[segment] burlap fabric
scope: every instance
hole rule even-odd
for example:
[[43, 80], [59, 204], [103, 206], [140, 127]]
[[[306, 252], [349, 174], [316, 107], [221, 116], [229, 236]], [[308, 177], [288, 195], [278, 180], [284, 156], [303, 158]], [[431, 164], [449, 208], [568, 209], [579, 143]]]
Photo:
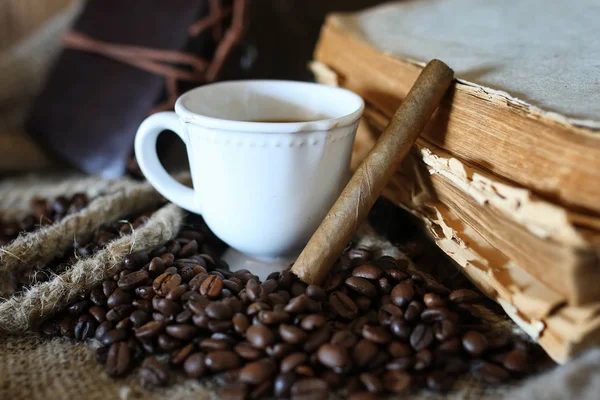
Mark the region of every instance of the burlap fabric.
[[[209, 399], [218, 398], [215, 383], [210, 379], [198, 381], [173, 374], [171, 384], [166, 388], [147, 390], [140, 386], [133, 374], [125, 379], [110, 379], [101, 366], [96, 363], [94, 350], [99, 344], [94, 340], [83, 344], [64, 339], [46, 339], [29, 332], [14, 335], [33, 325], [41, 316], [54, 312], [75, 296], [88, 290], [110, 273], [112, 268], [129, 252], [160, 245], [174, 236], [180, 227], [184, 212], [169, 203], [154, 214], [148, 222], [133, 233], [119, 238], [94, 257], [81, 260], [62, 275], [29, 291], [0, 303], [0, 331], [12, 331], [13, 335], [0, 334], [0, 399], [64, 399], [71, 398], [94, 399]], [[455, 399], [550, 398], [597, 398], [595, 377], [599, 374], [600, 350], [549, 373], [511, 386], [487, 387], [467, 375], [449, 396], [443, 396], [427, 391], [413, 392], [410, 397], [423, 400], [447, 398]], [[379, 249], [379, 253], [403, 257], [394, 246], [368, 228], [364, 227], [359, 234], [360, 243]], [[510, 330], [513, 334], [522, 335], [520, 331], [504, 317], [482, 309], [483, 317], [498, 330]], [[128, 191], [148, 190], [142, 183]], [[106, 200], [118, 198], [114, 193], [99, 197]], [[99, 210], [90, 206], [81, 213], [95, 213]], [[78, 185], [77, 190], [91, 191], [95, 189]], [[339, 398], [338, 394], [331, 394], [332, 398]], [[18, 186], [12, 186], [10, 190], [15, 191]], [[62, 234], [60, 230], [54, 230], [55, 234]], [[36, 192], [29, 186], [26, 190]], [[18, 207], [24, 204], [10, 204]], [[111, 203], [116, 210], [120, 208]], [[545, 388], [553, 389], [550, 393]]]

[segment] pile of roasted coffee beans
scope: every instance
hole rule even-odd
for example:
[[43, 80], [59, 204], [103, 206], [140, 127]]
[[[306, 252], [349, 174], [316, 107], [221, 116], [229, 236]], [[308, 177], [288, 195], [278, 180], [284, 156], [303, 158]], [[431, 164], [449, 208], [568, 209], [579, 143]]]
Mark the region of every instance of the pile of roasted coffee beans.
[[488, 384], [497, 384], [535, 372], [544, 355], [538, 348], [492, 330], [477, 318], [479, 294], [468, 289], [450, 291], [424, 274], [407, 269], [409, 262], [385, 256], [376, 259], [368, 249], [348, 247], [322, 287], [305, 285], [289, 272], [273, 273], [263, 283], [247, 270], [231, 272], [213, 255], [203, 253], [205, 233], [184, 229], [176, 239], [153, 251], [132, 253], [126, 258], [120, 271], [63, 312], [42, 324], [40, 328], [44, 334], [64, 336], [80, 340], [96, 338], [102, 345], [97, 351], [97, 359], [112, 377], [126, 376], [139, 365], [138, 376], [144, 386], [166, 386], [173, 371], [181, 370], [191, 378], [215, 377], [222, 387], [219, 398], [240, 399], [270, 396], [297, 399], [321, 399], [337, 389], [354, 399], [370, 399], [382, 393], [403, 393], [420, 387], [442, 392], [450, 390], [459, 376], [470, 372]]
[[18, 292], [36, 283], [48, 281], [55, 274], [59, 274], [65, 271], [73, 264], [77, 262], [79, 258], [92, 255], [105, 247], [109, 242], [123, 234], [129, 233], [146, 222], [149, 218], [153, 211], [146, 211], [135, 215], [125, 217], [121, 220], [102, 225], [96, 232], [87, 236], [78, 237], [73, 243], [73, 246], [62, 252], [56, 254], [55, 258], [49, 263], [42, 265], [35, 265], [28, 269], [11, 272], [9, 276], [10, 285], [13, 292]]
[[37, 199], [31, 200], [31, 212], [20, 220], [16, 221], [0, 221], [0, 246], [3, 246], [18, 237], [21, 232], [31, 232], [42, 226], [49, 225], [60, 220], [67, 215], [77, 212], [81, 210], [88, 205], [89, 201], [86, 193], [77, 193], [69, 198], [65, 196], [58, 196], [53, 200]]

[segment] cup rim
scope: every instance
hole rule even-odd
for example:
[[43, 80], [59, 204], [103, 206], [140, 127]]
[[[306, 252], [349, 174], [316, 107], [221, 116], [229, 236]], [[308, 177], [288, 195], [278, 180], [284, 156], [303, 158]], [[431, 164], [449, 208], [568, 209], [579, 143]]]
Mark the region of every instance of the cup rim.
[[[175, 105], [175, 111], [184, 122], [196, 124], [209, 128], [221, 130], [243, 132], [272, 133], [291, 133], [315, 131], [326, 131], [334, 128], [352, 125], [360, 118], [364, 110], [364, 100], [358, 95], [350, 90], [318, 83], [287, 80], [260, 80], [235, 80], [219, 82], [201, 86], [190, 90], [179, 97]], [[249, 84], [261, 84], [308, 85], [321, 90], [325, 90], [349, 97], [357, 103], [352, 112], [333, 118], [296, 122], [265, 122], [230, 120], [199, 114], [190, 110], [185, 104], [187, 99], [196, 93], [217, 86]]]

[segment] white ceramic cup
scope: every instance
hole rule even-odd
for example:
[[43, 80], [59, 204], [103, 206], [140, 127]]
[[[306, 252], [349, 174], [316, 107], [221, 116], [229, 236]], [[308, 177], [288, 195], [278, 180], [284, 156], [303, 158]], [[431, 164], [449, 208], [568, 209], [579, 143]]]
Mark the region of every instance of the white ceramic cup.
[[[216, 83], [196, 88], [182, 95], [175, 105], [175, 112], [161, 112], [148, 117], [139, 127], [135, 141], [135, 153], [141, 170], [152, 185], [167, 199], [187, 210], [202, 215], [210, 229], [227, 244], [248, 256], [262, 260], [291, 259], [299, 253], [333, 204], [348, 181], [350, 157], [358, 122], [364, 107], [363, 99], [350, 91], [318, 84], [288, 81], [251, 80]], [[156, 139], [163, 130], [170, 130], [178, 134], [186, 144], [194, 190], [174, 180], [161, 165], [156, 152]], [[251, 122], [256, 121], [290, 121], [303, 122]]]

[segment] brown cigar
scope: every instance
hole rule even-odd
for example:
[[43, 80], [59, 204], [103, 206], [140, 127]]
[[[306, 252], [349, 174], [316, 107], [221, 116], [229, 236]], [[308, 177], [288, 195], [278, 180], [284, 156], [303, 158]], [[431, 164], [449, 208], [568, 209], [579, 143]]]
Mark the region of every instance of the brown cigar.
[[311, 238], [292, 268], [292, 272], [308, 284], [321, 284], [339, 256], [367, 215], [400, 164], [431, 117], [451, 83], [453, 78], [453, 70], [439, 60], [431, 60], [423, 70], [408, 94], [379, 138], [372, 150], [359, 166], [350, 181]]

